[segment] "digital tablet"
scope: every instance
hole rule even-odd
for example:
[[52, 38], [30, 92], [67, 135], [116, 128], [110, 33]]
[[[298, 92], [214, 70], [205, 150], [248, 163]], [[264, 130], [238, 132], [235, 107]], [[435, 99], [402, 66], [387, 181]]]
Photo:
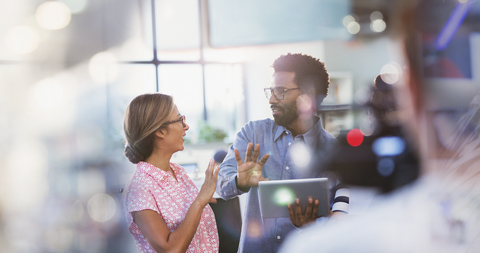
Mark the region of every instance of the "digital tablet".
[[262, 218], [272, 218], [289, 217], [287, 205], [290, 204], [295, 207], [294, 203], [296, 198], [299, 198], [303, 213], [306, 208], [309, 196], [319, 200], [319, 208], [318, 215], [321, 216], [328, 215], [330, 211], [329, 192], [329, 184], [327, 178], [309, 178], [307, 179], [277, 180], [269, 181], [259, 181], [259, 199]]

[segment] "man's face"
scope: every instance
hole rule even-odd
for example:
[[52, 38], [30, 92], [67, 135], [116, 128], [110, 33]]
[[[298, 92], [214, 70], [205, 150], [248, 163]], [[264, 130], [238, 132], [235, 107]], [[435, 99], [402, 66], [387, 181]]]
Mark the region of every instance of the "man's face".
[[298, 115], [296, 99], [301, 93], [296, 83], [294, 82], [295, 74], [294, 72], [275, 72], [273, 75], [273, 82], [271, 88], [290, 89], [284, 93], [284, 98], [279, 97], [278, 100], [273, 94], [269, 100], [269, 102], [271, 105], [272, 113], [276, 124], [282, 126], [288, 126], [298, 118]]

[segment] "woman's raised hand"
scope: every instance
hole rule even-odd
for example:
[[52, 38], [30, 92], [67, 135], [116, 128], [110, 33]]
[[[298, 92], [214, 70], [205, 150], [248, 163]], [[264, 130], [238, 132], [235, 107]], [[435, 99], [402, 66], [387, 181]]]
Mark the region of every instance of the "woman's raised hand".
[[215, 161], [211, 158], [210, 161], [208, 165], [208, 167], [205, 173], [205, 180], [203, 184], [197, 197], [197, 198], [200, 202], [201, 203], [205, 205], [209, 203], [210, 202], [215, 202], [212, 198], [216, 188], [216, 183], [218, 175], [219, 170], [218, 167], [215, 167]]

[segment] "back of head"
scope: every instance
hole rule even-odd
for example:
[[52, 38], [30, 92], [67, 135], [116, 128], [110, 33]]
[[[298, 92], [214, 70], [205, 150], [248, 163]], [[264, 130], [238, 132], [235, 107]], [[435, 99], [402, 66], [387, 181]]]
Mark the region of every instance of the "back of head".
[[214, 155], [214, 159], [216, 164], [221, 164], [226, 156], [227, 154], [228, 153], [224, 150], [218, 150]]
[[124, 121], [124, 130], [126, 138], [126, 143], [124, 153], [127, 158], [133, 163], [136, 164], [141, 161], [143, 161], [150, 156], [153, 150], [154, 138], [154, 132], [161, 127], [163, 123], [167, 122], [174, 108], [173, 98], [168, 95], [157, 93], [150, 94], [145, 94], [138, 96], [132, 100], [126, 111]]
[[330, 80], [324, 63], [317, 59], [311, 56], [302, 54], [293, 54], [289, 53], [281, 56], [275, 60], [272, 66], [275, 72], [295, 72], [295, 83], [302, 89], [308, 89], [312, 84], [315, 88], [316, 92], [317, 104], [321, 103], [328, 93], [328, 89]]
[[378, 75], [374, 80], [374, 84], [373, 86], [371, 99], [369, 103], [371, 107], [373, 107], [376, 118], [379, 119], [384, 117], [386, 113], [393, 111], [397, 108], [395, 95], [393, 86], [391, 84], [387, 83], [382, 79], [382, 75]]

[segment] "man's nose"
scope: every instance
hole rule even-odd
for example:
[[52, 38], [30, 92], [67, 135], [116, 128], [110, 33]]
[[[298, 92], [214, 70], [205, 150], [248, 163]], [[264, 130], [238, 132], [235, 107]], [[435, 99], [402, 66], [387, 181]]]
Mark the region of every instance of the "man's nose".
[[270, 105], [271, 104], [275, 104], [279, 102], [278, 101], [274, 95], [275, 94], [272, 94], [269, 100]]

